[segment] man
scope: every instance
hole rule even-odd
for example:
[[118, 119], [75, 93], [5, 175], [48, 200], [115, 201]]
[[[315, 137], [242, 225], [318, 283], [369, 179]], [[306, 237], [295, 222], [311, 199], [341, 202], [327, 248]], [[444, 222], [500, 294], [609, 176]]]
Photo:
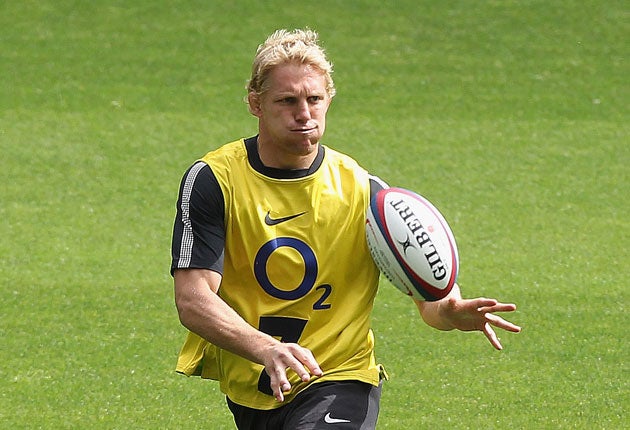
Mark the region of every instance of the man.
[[[385, 186], [349, 157], [319, 143], [326, 126], [326, 113], [335, 94], [331, 66], [318, 42], [315, 31], [279, 31], [270, 36], [257, 51], [248, 88], [249, 111], [258, 118], [258, 136], [233, 142], [207, 154], [186, 172], [181, 185], [173, 236], [172, 260], [176, 303], [181, 322], [190, 332], [178, 359], [178, 372], [219, 380], [239, 429], [375, 428], [384, 369], [374, 359], [374, 339], [368, 323], [380, 276], [369, 254], [364, 233], [365, 216], [371, 193]], [[457, 286], [447, 298], [437, 302], [416, 302], [422, 316], [428, 324], [442, 330], [482, 330], [496, 348], [502, 349], [491, 325], [514, 332], [521, 329], [493, 313], [514, 310], [516, 306], [491, 299], [462, 300]]]

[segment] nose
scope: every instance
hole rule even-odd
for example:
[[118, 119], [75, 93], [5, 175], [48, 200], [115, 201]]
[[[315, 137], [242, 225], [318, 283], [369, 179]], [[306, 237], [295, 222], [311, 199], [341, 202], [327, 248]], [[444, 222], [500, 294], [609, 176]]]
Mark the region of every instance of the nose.
[[297, 103], [296, 107], [295, 116], [296, 121], [302, 123], [306, 122], [311, 119], [311, 115], [310, 108], [309, 104], [307, 100], [302, 100]]

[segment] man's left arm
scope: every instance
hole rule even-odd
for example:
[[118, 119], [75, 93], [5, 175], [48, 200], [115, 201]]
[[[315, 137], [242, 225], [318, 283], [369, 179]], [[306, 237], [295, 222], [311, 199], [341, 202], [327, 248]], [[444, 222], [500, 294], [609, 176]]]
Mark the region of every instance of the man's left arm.
[[482, 298], [466, 299], [462, 298], [459, 286], [455, 284], [452, 290], [445, 298], [434, 302], [414, 300], [424, 321], [430, 326], [440, 330], [482, 331], [489, 341], [497, 350], [501, 350], [502, 346], [492, 326], [511, 332], [516, 333], [521, 331], [520, 327], [495, 314], [499, 312], [512, 312], [516, 310], [516, 304], [502, 303], [494, 299]]

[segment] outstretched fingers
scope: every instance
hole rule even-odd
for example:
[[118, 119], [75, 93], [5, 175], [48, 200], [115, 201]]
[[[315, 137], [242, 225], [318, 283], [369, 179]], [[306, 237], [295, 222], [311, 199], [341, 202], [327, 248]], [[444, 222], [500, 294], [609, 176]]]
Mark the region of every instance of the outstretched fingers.
[[485, 313], [485, 317], [488, 323], [498, 328], [511, 332], [517, 333], [521, 331], [521, 327], [493, 313]]
[[499, 302], [495, 300], [488, 300], [484, 299], [479, 305], [478, 310], [482, 312], [490, 313], [501, 312], [512, 312], [516, 310], [516, 305], [511, 303], [505, 303]]
[[485, 323], [483, 326], [482, 331], [486, 337], [495, 349], [499, 350], [503, 349], [502, 345], [496, 334], [496, 333], [492, 327], [489, 323]]
[[497, 302], [493, 304], [481, 307], [477, 310], [482, 313], [485, 320], [483, 324], [482, 331], [493, 347], [499, 350], [503, 349], [502, 345], [493, 327], [493, 326], [510, 332], [517, 333], [521, 331], [521, 327], [514, 324], [498, 315], [494, 314], [497, 312], [512, 312], [516, 310], [516, 306], [513, 304], [509, 304]]

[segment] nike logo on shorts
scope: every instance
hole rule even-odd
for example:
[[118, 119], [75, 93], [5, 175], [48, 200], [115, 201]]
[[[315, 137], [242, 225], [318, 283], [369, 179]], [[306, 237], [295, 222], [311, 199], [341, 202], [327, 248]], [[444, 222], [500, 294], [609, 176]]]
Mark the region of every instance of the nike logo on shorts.
[[296, 214], [284, 217], [278, 218], [271, 218], [269, 210], [266, 215], [264, 220], [266, 225], [273, 226], [285, 222], [305, 214], [307, 212], [303, 212]]
[[352, 421], [346, 419], [336, 418], [331, 417], [331, 416], [330, 412], [326, 414], [324, 418], [324, 421], [329, 424], [342, 423], [348, 423]]

